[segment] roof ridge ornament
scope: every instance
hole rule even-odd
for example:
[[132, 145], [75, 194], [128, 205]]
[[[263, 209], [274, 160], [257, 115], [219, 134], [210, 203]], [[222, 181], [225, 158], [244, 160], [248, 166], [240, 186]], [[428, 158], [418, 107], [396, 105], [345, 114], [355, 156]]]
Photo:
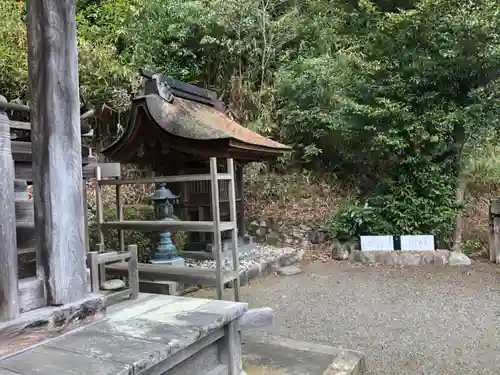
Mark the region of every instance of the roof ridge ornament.
[[161, 75], [157, 74], [153, 74], [152, 79], [155, 83], [156, 84], [157, 94], [163, 99], [169, 103], [172, 103], [174, 100], [174, 96], [171, 90], [171, 88], [166, 81], [162, 80]]

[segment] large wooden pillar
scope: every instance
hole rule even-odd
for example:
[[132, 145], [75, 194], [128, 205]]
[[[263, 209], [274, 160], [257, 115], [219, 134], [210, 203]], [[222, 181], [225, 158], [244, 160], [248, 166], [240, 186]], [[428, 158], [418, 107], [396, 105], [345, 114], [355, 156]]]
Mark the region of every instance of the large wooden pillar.
[[[19, 316], [18, 265], [16, 239], [15, 198], [14, 187], [14, 164], [11, 149], [10, 129], [9, 120], [3, 108], [0, 108], [0, 203], [1, 207], [0, 212], [0, 321], [13, 319]], [[7, 102], [3, 96], [0, 96], [0, 104], [4, 104]]]
[[76, 0], [29, 0], [28, 5], [28, 56], [31, 103], [32, 142], [36, 238], [46, 290], [47, 302], [51, 305], [59, 305], [73, 302], [85, 297], [86, 285], [84, 255], [84, 216], [82, 200], [82, 164], [79, 107], [78, 65], [76, 31]]

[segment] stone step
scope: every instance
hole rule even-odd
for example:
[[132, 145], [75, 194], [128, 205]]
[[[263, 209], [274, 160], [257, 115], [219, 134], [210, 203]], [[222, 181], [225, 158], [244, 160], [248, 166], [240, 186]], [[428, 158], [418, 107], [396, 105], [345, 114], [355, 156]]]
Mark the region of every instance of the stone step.
[[248, 375], [362, 375], [366, 370], [364, 354], [354, 351], [336, 348], [330, 346], [281, 338], [255, 333], [248, 333], [244, 332], [242, 336], [243, 368]]

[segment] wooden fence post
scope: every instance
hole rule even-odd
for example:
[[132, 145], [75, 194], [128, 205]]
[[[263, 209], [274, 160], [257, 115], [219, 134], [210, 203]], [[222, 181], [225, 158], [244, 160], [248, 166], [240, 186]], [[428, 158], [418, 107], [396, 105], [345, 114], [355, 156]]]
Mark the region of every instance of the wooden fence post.
[[490, 205], [490, 210], [489, 214], [490, 220], [490, 236], [489, 245], [490, 261], [499, 263], [498, 262], [500, 259], [500, 198], [496, 198], [491, 200]]
[[[14, 180], [14, 164], [11, 149], [10, 129], [9, 120], [4, 109], [0, 107], [0, 214], [0, 320], [10, 320], [19, 316], [20, 312], [19, 306], [18, 267], [16, 235], [15, 203]], [[0, 104], [7, 103], [7, 99], [0, 95]]]
[[78, 64], [76, 30], [76, 0], [37, 0], [27, 2], [28, 18], [28, 66], [31, 101], [32, 146], [34, 181], [35, 224], [36, 230], [37, 250], [41, 256], [48, 305], [60, 305], [70, 303], [82, 299], [86, 293], [86, 281], [82, 169], [79, 87], [78, 83]]

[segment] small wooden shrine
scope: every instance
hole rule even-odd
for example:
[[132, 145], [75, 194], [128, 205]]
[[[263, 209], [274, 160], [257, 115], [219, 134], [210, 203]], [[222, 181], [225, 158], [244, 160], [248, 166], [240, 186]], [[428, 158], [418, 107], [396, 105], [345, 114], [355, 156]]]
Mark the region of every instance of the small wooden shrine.
[[[79, 91], [75, 0], [39, 0], [27, 2], [28, 50], [28, 65], [30, 96], [30, 123], [11, 124], [6, 112], [14, 107], [0, 99], [0, 220], [0, 374], [41, 375], [63, 374], [100, 375], [148, 374], [153, 375], [184, 374], [243, 375], [241, 355], [241, 329], [262, 322], [261, 317], [272, 317], [270, 309], [248, 315], [248, 304], [181, 297], [138, 295], [136, 246], [130, 243], [125, 252], [89, 253], [86, 262], [83, 167], [90, 154], [82, 154], [82, 132]], [[118, 303], [108, 316], [106, 298], [99, 288], [100, 275], [108, 263], [126, 264], [129, 286], [116, 297], [132, 298]], [[18, 273], [18, 229], [29, 233], [19, 240], [22, 249], [29, 254], [35, 247], [35, 276], [25, 277]], [[30, 131], [25, 140], [12, 139], [16, 125]], [[27, 181], [33, 181], [34, 215], [26, 191]], [[98, 179], [100, 169], [95, 167]]]
[[[144, 89], [141, 95], [133, 99], [129, 122], [120, 137], [108, 147], [101, 151], [109, 161], [146, 166], [154, 171], [154, 177], [127, 180], [108, 173], [98, 173], [96, 188], [98, 222], [101, 246], [106, 250], [105, 229], [117, 229], [120, 233], [120, 248], [124, 248], [124, 230], [139, 231], [181, 230], [199, 235], [199, 245], [209, 245], [217, 268], [211, 269], [142, 263], [138, 264], [141, 286], [158, 288], [162, 283], [175, 281], [184, 284], [215, 285], [218, 299], [222, 299], [223, 286], [232, 283], [235, 301], [239, 300], [239, 273], [238, 230], [240, 235], [244, 234], [243, 187], [242, 169], [244, 164], [253, 161], [270, 159], [289, 151], [288, 147], [259, 135], [239, 125], [224, 114], [222, 105], [215, 93], [171, 78], [149, 73], [143, 73]], [[169, 188], [180, 193], [181, 204], [177, 206], [179, 221], [124, 220], [119, 187], [128, 184], [144, 184], [148, 183], [167, 183]], [[100, 187], [105, 185], [115, 185], [117, 193], [117, 221], [104, 221], [103, 210]], [[223, 269], [222, 262], [223, 243], [225, 238], [231, 238], [232, 270]], [[118, 277], [127, 273], [126, 265], [111, 265], [105, 269]], [[203, 242], [209, 236], [209, 241]]]
[[[142, 71], [144, 82], [143, 94], [133, 99], [131, 113], [128, 124], [120, 137], [108, 147], [101, 151], [109, 160], [126, 164], [148, 165], [156, 174], [168, 176], [209, 173], [209, 157], [234, 159], [238, 226], [240, 237], [245, 233], [243, 197], [243, 167], [246, 163], [273, 159], [290, 150], [289, 147], [262, 136], [238, 124], [224, 113], [224, 105], [218, 98], [216, 93], [169, 77]], [[205, 220], [212, 216], [210, 201], [210, 181], [190, 181], [169, 184], [169, 188], [180, 195], [181, 202], [176, 208], [176, 215], [182, 220]], [[229, 181], [220, 181], [219, 188], [220, 216], [222, 220], [229, 219]], [[225, 164], [218, 166], [222, 172], [227, 172], [227, 168]]]

